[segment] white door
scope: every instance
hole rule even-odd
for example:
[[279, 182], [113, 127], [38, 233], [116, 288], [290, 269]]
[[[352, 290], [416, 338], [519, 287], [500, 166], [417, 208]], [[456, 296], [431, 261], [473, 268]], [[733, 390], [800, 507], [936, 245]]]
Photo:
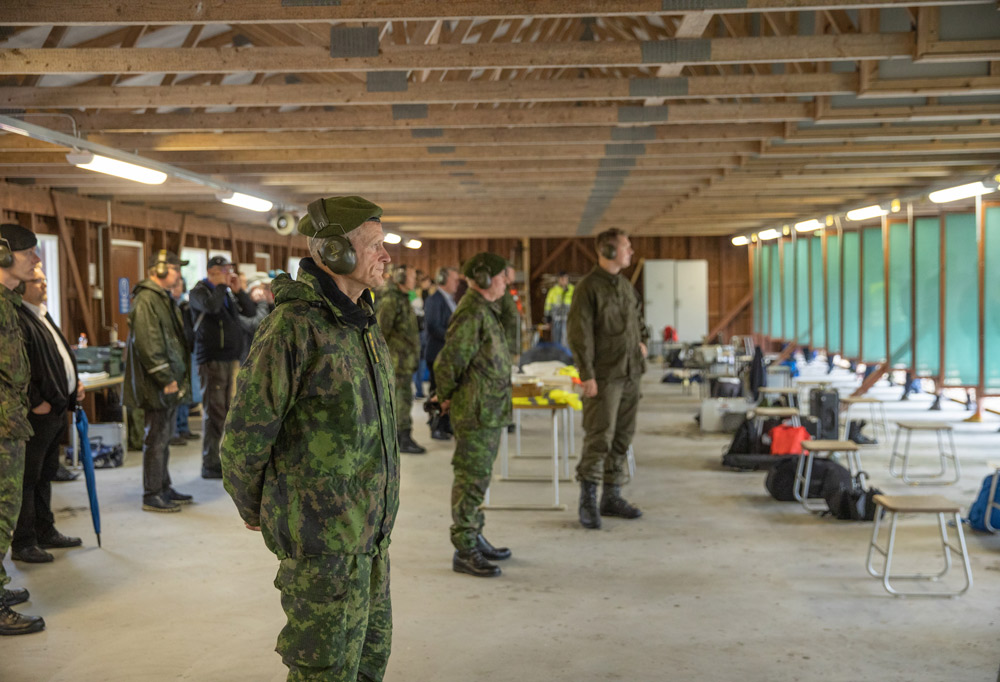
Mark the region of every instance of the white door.
[[643, 265], [644, 287], [644, 311], [647, 325], [650, 329], [652, 336], [651, 340], [657, 342], [662, 341], [664, 328], [669, 325], [677, 329], [675, 307], [675, 260], [646, 260]]
[[675, 260], [675, 289], [676, 297], [675, 318], [680, 342], [700, 342], [708, 332], [708, 264], [706, 260]]

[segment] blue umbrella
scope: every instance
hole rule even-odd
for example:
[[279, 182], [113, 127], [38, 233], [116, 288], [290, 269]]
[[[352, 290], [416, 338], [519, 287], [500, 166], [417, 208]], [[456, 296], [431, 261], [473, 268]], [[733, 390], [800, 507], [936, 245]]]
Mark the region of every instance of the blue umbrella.
[[80, 460], [83, 466], [94, 528], [97, 538], [98, 546], [101, 547], [101, 530], [99, 505], [97, 497], [96, 484], [93, 459], [89, 439], [88, 430], [89, 424], [85, 413], [82, 407], [77, 406], [75, 410], [75, 422], [79, 437]]

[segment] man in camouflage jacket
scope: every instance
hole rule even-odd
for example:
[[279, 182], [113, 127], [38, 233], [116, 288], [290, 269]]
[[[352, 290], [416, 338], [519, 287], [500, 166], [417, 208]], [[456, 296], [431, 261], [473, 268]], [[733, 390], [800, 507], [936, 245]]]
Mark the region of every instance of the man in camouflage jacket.
[[507, 291], [506, 260], [492, 253], [479, 253], [466, 263], [462, 270], [469, 283], [469, 289], [458, 304], [450, 320], [445, 343], [434, 364], [437, 397], [450, 415], [457, 442], [452, 462], [454, 473], [451, 503], [452, 511], [451, 541], [456, 550], [453, 559], [453, 570], [480, 577], [498, 576], [502, 571], [488, 559], [507, 559], [510, 555], [510, 549], [493, 547], [483, 536], [484, 514], [479, 508], [489, 486], [493, 463], [497, 453], [502, 429], [510, 423], [512, 411], [511, 364], [506, 337], [494, 303]]
[[[584, 442], [577, 474], [581, 487], [579, 518], [584, 528], [601, 528], [601, 515], [633, 519], [641, 516], [641, 511], [621, 497], [621, 487], [628, 479], [626, 457], [635, 429], [639, 397], [639, 383], [645, 367], [647, 333], [634, 287], [620, 272], [630, 264], [633, 252], [629, 238], [620, 230], [611, 228], [596, 237], [598, 264], [577, 285], [568, 316], [569, 342], [582, 383]], [[604, 481], [599, 511], [596, 499], [597, 485]]]
[[10, 545], [21, 506], [26, 442], [34, 433], [27, 417], [30, 370], [17, 313], [22, 298], [14, 290], [34, 277], [34, 267], [41, 260], [35, 252], [37, 239], [31, 231], [16, 224], [2, 224], [0, 228], [0, 246], [2, 250], [0, 265], [0, 368], [0, 590], [0, 635], [14, 635], [38, 632], [46, 627], [41, 617], [26, 616], [13, 611], [10, 607], [27, 600], [29, 596], [26, 589], [8, 590], [6, 586], [10, 579], [1, 563]]
[[411, 379], [419, 364], [420, 344], [418, 320], [409, 299], [409, 293], [415, 285], [416, 271], [409, 267], [401, 265], [394, 268], [386, 285], [377, 291], [375, 307], [378, 325], [388, 345], [395, 373], [395, 392], [397, 411], [397, 438], [401, 452], [411, 454], [422, 454], [427, 451], [412, 439], [412, 419], [413, 393]]
[[[289, 669], [288, 680], [365, 681], [382, 680], [389, 657], [392, 631], [388, 549], [399, 498], [399, 453], [397, 448], [393, 374], [388, 348], [376, 323], [370, 290], [379, 285], [389, 256], [382, 245], [381, 208], [359, 197], [333, 197], [322, 202], [326, 226], [304, 216], [297, 229], [309, 238], [310, 258], [302, 259], [296, 281], [283, 274], [273, 281], [276, 309], [261, 323], [237, 382], [237, 392], [227, 419], [221, 450], [223, 481], [248, 529], [262, 531], [265, 545], [281, 560], [275, 582], [288, 622], [279, 635], [276, 649]], [[357, 259], [352, 270], [330, 256], [329, 238], [344, 235]]]

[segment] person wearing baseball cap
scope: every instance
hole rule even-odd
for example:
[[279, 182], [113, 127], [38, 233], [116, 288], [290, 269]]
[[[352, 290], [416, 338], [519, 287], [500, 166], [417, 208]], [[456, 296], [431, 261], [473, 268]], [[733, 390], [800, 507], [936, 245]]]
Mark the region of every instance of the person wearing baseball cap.
[[6, 586], [10, 580], [1, 562], [11, 544], [21, 506], [26, 442], [34, 434], [28, 419], [28, 390], [30, 370], [17, 310], [23, 305], [17, 289], [34, 278], [34, 268], [41, 260], [36, 252], [37, 239], [33, 232], [17, 224], [0, 224], [0, 336], [0, 386], [0, 590], [0, 635], [16, 635], [38, 632], [46, 626], [41, 617], [23, 615], [10, 608], [30, 598], [27, 589], [8, 590]]

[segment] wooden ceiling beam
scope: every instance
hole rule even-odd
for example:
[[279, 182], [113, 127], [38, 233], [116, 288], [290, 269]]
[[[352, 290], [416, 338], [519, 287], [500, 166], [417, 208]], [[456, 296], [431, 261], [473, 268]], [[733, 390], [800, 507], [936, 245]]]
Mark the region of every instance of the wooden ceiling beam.
[[[670, 64], [725, 64], [860, 60], [875, 60], [912, 57], [916, 48], [915, 32], [829, 36], [783, 36], [699, 39], [673, 39], [660, 41], [542, 42], [382, 46], [378, 57], [358, 58], [332, 58], [324, 46], [192, 48], [32, 48], [0, 50], [0, 74], [193, 72], [204, 73], [280, 72], [297, 73], [393, 71], [421, 69], [456, 69], [656, 66]], [[960, 52], [966, 49], [962, 41], [949, 41], [952, 50]]]
[[915, 7], [927, 5], [955, 5], [992, 4], [994, 0], [748, 0], [738, 3], [727, 3], [710, 0], [549, 0], [508, 0], [502, 3], [485, 0], [339, 0], [336, 4], [326, 3], [305, 4], [276, 2], [272, 0], [241, 0], [237, 3], [218, 0], [80, 0], [70, 3], [60, 0], [20, 0], [5, 9], [4, 24], [14, 26], [54, 23], [70, 25], [233, 23], [282, 23], [503, 18], [530, 17], [645, 16], [659, 14], [739, 13], [769, 11], [797, 11], [851, 9], [870, 7]]

